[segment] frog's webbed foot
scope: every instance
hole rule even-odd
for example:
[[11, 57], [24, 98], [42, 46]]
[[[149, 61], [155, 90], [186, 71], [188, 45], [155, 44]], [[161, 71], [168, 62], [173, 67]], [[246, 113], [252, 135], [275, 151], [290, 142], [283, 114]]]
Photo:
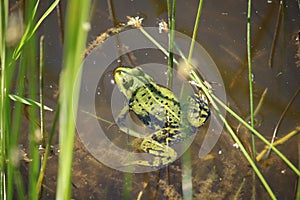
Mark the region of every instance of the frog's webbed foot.
[[140, 148], [144, 151], [156, 157], [149, 163], [149, 160], [148, 163], [152, 165], [149, 166], [153, 166], [157, 167], [166, 165], [171, 163], [176, 160], [177, 156], [177, 154], [175, 150], [169, 146], [167, 145], [162, 144], [152, 139], [146, 138], [142, 141]]
[[177, 156], [177, 154], [175, 150], [168, 146], [160, 143], [150, 138], [144, 138], [140, 144], [139, 149], [144, 152], [148, 153], [154, 157], [155, 158], [151, 158], [148, 160], [137, 160], [128, 162], [123, 165], [137, 165], [141, 166], [158, 167], [166, 166], [176, 160]]

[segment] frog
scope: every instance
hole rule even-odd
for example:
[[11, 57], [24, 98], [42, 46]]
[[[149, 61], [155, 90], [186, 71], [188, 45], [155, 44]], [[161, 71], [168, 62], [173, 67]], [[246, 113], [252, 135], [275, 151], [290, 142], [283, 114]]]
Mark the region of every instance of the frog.
[[[210, 115], [210, 110], [206, 96], [201, 92], [190, 95], [184, 103], [181, 103], [173, 92], [167, 87], [157, 84], [153, 78], [149, 75], [140, 67], [134, 67], [120, 66], [113, 70], [114, 81], [117, 86], [128, 102], [121, 111], [117, 119], [117, 123], [122, 131], [137, 138], [134, 143], [137, 150], [153, 155], [153, 159], [145, 160], [135, 160], [125, 165], [134, 165], [156, 167], [166, 166], [177, 159], [177, 153], [171, 146], [178, 143], [194, 134], [198, 128], [204, 124], [208, 119]], [[134, 113], [141, 122], [146, 126], [150, 128], [153, 132], [145, 137], [139, 137], [140, 134], [126, 127], [124, 122], [129, 112]]]

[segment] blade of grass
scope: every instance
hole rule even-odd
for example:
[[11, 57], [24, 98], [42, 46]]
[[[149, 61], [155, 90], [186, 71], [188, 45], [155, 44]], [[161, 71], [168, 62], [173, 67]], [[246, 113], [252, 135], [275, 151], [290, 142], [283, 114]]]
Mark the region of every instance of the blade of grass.
[[194, 27], [192, 39], [189, 52], [188, 58], [187, 61], [188, 59], [188, 64], [192, 63], [191, 62], [191, 61], [193, 54], [196, 38], [199, 25], [201, 13], [202, 12], [203, 0], [199, 0], [199, 3], [197, 13], [196, 19]]
[[[251, 7], [252, 1], [250, 0], [248, 0], [247, 19], [247, 51], [248, 67], [248, 71], [249, 91], [249, 97], [250, 117], [250, 124], [253, 129], [254, 127], [254, 112], [253, 93], [253, 85], [252, 87], [253, 80], [252, 65], [251, 46]], [[254, 162], [256, 162], [255, 158], [256, 154], [256, 151], [255, 138], [253, 134], [251, 134], [252, 146], [252, 155]], [[252, 199], [256, 199], [256, 188], [255, 184], [256, 180], [256, 177], [253, 171], [252, 176], [253, 180], [252, 189]]]
[[241, 199], [242, 190], [246, 181], [246, 178], [243, 178], [242, 183], [240, 185], [239, 189], [238, 189], [233, 197], [233, 200], [237, 200]]
[[45, 19], [55, 8], [60, 1], [61, 0], [55, 0], [45, 12], [37, 22], [34, 26], [32, 19], [34, 19], [36, 15], [38, 6], [39, 4], [39, 0], [37, 0], [35, 3], [35, 4], [30, 17], [29, 18], [31, 19], [27, 25], [25, 32], [20, 42], [18, 47], [15, 50], [13, 56], [13, 60], [17, 60], [19, 57], [22, 49], [24, 45], [33, 35]]
[[[71, 176], [72, 168], [73, 146], [75, 127], [75, 116], [77, 112], [79, 85], [75, 84], [78, 77], [80, 81], [80, 68], [82, 60], [82, 55], [84, 51], [85, 41], [86, 43], [87, 32], [89, 24], [87, 23], [89, 6], [90, 1], [85, 1], [69, 0], [67, 6], [65, 38], [63, 70], [60, 79], [60, 92], [59, 102], [61, 110], [59, 120], [60, 123], [59, 132], [60, 149], [59, 162], [58, 181], [57, 186], [56, 199], [70, 199], [71, 195]], [[76, 17], [74, 17], [74, 13], [76, 13]]]
[[40, 171], [39, 176], [37, 183], [37, 189], [38, 193], [40, 193], [42, 184], [43, 182], [44, 177], [47, 164], [48, 158], [50, 154], [51, 150], [51, 146], [53, 138], [53, 137], [55, 133], [56, 128], [59, 117], [60, 110], [59, 103], [56, 110], [56, 112], [52, 126], [48, 142], [47, 143], [42, 164]]
[[[20, 101], [16, 101], [14, 104], [13, 114], [12, 115], [13, 119], [12, 121], [11, 132], [8, 137], [9, 137], [9, 144], [7, 149], [9, 158], [7, 158], [11, 161], [18, 159], [18, 158], [12, 156], [15, 155], [18, 150], [19, 134], [21, 126], [21, 124], [22, 112], [24, 108], [24, 104]], [[8, 165], [8, 172], [9, 170], [8, 176], [9, 174], [8, 179], [12, 179], [7, 182], [9, 183], [8, 188], [13, 187], [13, 183], [12, 181], [13, 179], [16, 184], [17, 188], [17, 192], [19, 199], [24, 199], [25, 197], [24, 188], [23, 181], [19, 178], [22, 177], [17, 174], [21, 172], [19, 172], [18, 163], [13, 162], [9, 162]], [[16, 91], [19, 95], [23, 96], [25, 92], [25, 81], [24, 77], [26, 76], [26, 59], [22, 59], [20, 62], [19, 73], [18, 71]], [[8, 197], [12, 197], [13, 195], [10, 190], [9, 194], [8, 192]]]
[[9, 110], [7, 93], [6, 88], [6, 62], [7, 64], [6, 55], [6, 48], [5, 46], [6, 34], [8, 15], [8, 0], [2, 0], [0, 3], [0, 19], [1, 25], [0, 30], [0, 34], [1, 36], [0, 41], [1, 71], [1, 81], [0, 85], [1, 89], [0, 94], [0, 109], [1, 113], [0, 120], [0, 150], [1, 150], [0, 154], [1, 158], [0, 173], [0, 194], [2, 199], [6, 199], [7, 197], [7, 192], [6, 172], [5, 174], [6, 166], [6, 160], [7, 156], [6, 147], [6, 135], [8, 134], [8, 130], [7, 129], [9, 121], [9, 117], [7, 117], [7, 111]]
[[[250, 121], [251, 127], [254, 127], [254, 112], [253, 93], [253, 84], [252, 86], [253, 80], [252, 66], [251, 47], [251, 6], [252, 1], [250, 0], [248, 0], [248, 4], [247, 25], [247, 51], [248, 67], [248, 71], [249, 89], [249, 95], [250, 113]], [[255, 160], [256, 151], [255, 140], [253, 133], [252, 136], [252, 145], [253, 159]]]
[[59, 1], [56, 7], [57, 17], [59, 26], [60, 34], [61, 43], [64, 44], [64, 25], [62, 13], [62, 8], [61, 1]]
[[40, 39], [40, 48], [39, 71], [39, 93], [41, 105], [39, 111], [40, 109], [40, 131], [42, 135], [42, 146], [45, 147], [45, 140], [46, 136], [45, 134], [44, 119], [44, 115], [45, 117], [43, 106], [44, 108], [44, 78], [43, 80], [44, 74], [44, 36], [41, 36]]
[[255, 107], [254, 116], [256, 116], [257, 115], [261, 108], [264, 100], [267, 92], [268, 90], [268, 88], [266, 88], [261, 96], [261, 97], [256, 108]]
[[273, 61], [275, 50], [276, 45], [277, 43], [280, 27], [281, 22], [282, 18], [282, 1], [279, 1], [279, 5], [276, 25], [275, 30], [273, 34], [273, 37], [271, 49], [269, 55], [268, 61], [268, 65], [271, 70], [273, 62]]
[[[277, 134], [279, 127], [280, 126], [283, 119], [288, 110], [298, 95], [300, 91], [300, 88], [297, 88], [299, 89], [295, 92], [293, 96], [288, 103], [281, 115], [274, 129], [272, 137], [271, 143], [273, 146], [273, 143]], [[270, 153], [270, 149], [271, 151], [270, 147], [267, 153], [266, 152], [266, 157], [268, 157]]]
[[[39, 107], [40, 121], [40, 133], [42, 137], [42, 139], [41, 144], [43, 148], [46, 146], [46, 137], [47, 137], [44, 125], [44, 117], [45, 115], [43, 107], [44, 107], [44, 85], [43, 81], [44, 73], [44, 38], [43, 34], [40, 38], [40, 42], [39, 51], [40, 52], [39, 59], [39, 96], [41, 104], [40, 109]], [[45, 154], [43, 155], [41, 155], [41, 164], [37, 182], [36, 185], [36, 190], [38, 197], [40, 194], [41, 189], [41, 185], [44, 175], [43, 177], [46, 166], [43, 165], [48, 162], [45, 161]], [[48, 158], [47, 156], [46, 160]], [[42, 180], [39, 179], [41, 178]]]
[[41, 103], [38, 102], [31, 99], [22, 97], [19, 95], [14, 95], [10, 94], [8, 95], [10, 99], [16, 102], [19, 102], [26, 105], [33, 106], [31, 105], [41, 108], [43, 107], [43, 109], [49, 111], [53, 111], [53, 109], [49, 107], [44, 105], [42, 107]]
[[[39, 142], [40, 135], [39, 130], [37, 123], [31, 123], [35, 121], [38, 121], [37, 116], [38, 111], [36, 106], [28, 106], [28, 115], [30, 123], [29, 124], [29, 134], [28, 138], [29, 144], [29, 155], [32, 160], [29, 164], [29, 179], [28, 198], [34, 200], [38, 199], [38, 194], [36, 190], [36, 183], [38, 176], [40, 165], [40, 159], [38, 146]], [[28, 97], [36, 102], [37, 96], [37, 85], [38, 75], [37, 68], [38, 66], [36, 62], [37, 54], [37, 39], [35, 33], [32, 37], [27, 40], [26, 44], [24, 44], [22, 53], [22, 57], [25, 61], [25, 66], [20, 67], [26, 67], [27, 71], [28, 87], [29, 94]], [[35, 15], [32, 15], [33, 12], [36, 12], [37, 4], [35, 0], [31, 0], [28, 2], [28, 6], [25, 13], [25, 20], [27, 24], [35, 24]]]
[[168, 7], [168, 18], [170, 26], [169, 41], [169, 51], [168, 68], [168, 78], [167, 83], [168, 87], [170, 87], [172, 86], [173, 68], [173, 60], [174, 54], [173, 56], [174, 48], [174, 37], [175, 23], [176, 5], [176, 0], [173, 0], [173, 3], [171, 8], [171, 4], [170, 0], [167, 1]]
[[[18, 47], [14, 51], [12, 60], [14, 61], [18, 59], [21, 54], [22, 49], [26, 42], [30, 39], [29, 35], [31, 34], [30, 32], [35, 21], [35, 17], [39, 3], [41, 1], [37, 0], [35, 3], [35, 5], [30, 5], [31, 8], [28, 12], [28, 9], [25, 16], [26, 18], [26, 22], [27, 26], [25, 30], [24, 34], [22, 37]], [[31, 1], [30, 0], [28, 4], [30, 4], [33, 2]]]

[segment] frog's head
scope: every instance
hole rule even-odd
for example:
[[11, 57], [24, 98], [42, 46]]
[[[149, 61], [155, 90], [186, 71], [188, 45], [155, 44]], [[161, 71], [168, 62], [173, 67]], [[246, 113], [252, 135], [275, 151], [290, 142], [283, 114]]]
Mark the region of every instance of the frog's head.
[[115, 82], [123, 94], [125, 95], [127, 99], [130, 99], [135, 91], [146, 84], [153, 82], [153, 79], [148, 75], [139, 67], [132, 68], [126, 67], [119, 67], [115, 69], [113, 73]]

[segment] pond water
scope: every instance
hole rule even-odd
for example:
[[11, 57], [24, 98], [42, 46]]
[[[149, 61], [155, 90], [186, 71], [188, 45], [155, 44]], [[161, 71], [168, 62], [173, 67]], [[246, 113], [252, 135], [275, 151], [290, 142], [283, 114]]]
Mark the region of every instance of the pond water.
[[[300, 86], [300, 66], [296, 64], [297, 60], [299, 65], [299, 51], [300, 12], [296, 1], [287, 1], [285, 5], [280, 6], [279, 1], [265, 1], [253, 1], [251, 24], [252, 59], [253, 69], [254, 104], [256, 107], [263, 92], [267, 87], [268, 90], [261, 108], [256, 116], [256, 128], [270, 141], [275, 128], [280, 122], [276, 138], [281, 138], [299, 126], [300, 112], [300, 98], [298, 94], [279, 123], [280, 117]], [[227, 98], [227, 104], [244, 119], [249, 119], [249, 96], [246, 42], [247, 1], [228, 0], [224, 1], [211, 0], [204, 2], [199, 28], [197, 35], [197, 40], [207, 51], [215, 63], [223, 79]], [[132, 174], [112, 169], [98, 161], [87, 149], [77, 134], [75, 141], [72, 188], [72, 199], [183, 199], [181, 158], [165, 168], [145, 173]], [[251, 199], [253, 192], [253, 180], [251, 167], [239, 150], [233, 146], [234, 142], [228, 132], [224, 130], [218, 142], [208, 156], [199, 159], [198, 153], [208, 126], [204, 125], [199, 130], [189, 149], [191, 159], [192, 187], [194, 199], [234, 199]], [[167, 8], [166, 1], [149, 1], [123, 0], [121, 1], [94, 1], [91, 16], [91, 29], [88, 36], [88, 45], [99, 35], [121, 22], [127, 22], [127, 16], [137, 16], [144, 18], [143, 27], [157, 27], [161, 19], [167, 20]], [[57, 13], [53, 12], [40, 29], [40, 34], [45, 34], [46, 54], [45, 71], [46, 105], [55, 108], [57, 101], [58, 80], [62, 62], [62, 42]], [[257, 164], [278, 199], [295, 199], [298, 176], [273, 152], [269, 158]], [[177, 1], [176, 20], [176, 30], [191, 37], [197, 11], [198, 0]], [[49, 160], [44, 185], [42, 199], [51, 199], [55, 197], [57, 170], [58, 141], [56, 137], [53, 144], [54, 148], [54, 154]], [[299, 150], [299, 136], [297, 135], [278, 147], [294, 165], [298, 166]], [[112, 141], [123, 148], [129, 148], [130, 139], [127, 135], [119, 131], [117, 127], [99, 121]], [[100, 69], [106, 71], [99, 84], [98, 94], [111, 96], [114, 86], [111, 82], [113, 80], [112, 71], [119, 63], [111, 63], [110, 69]], [[145, 55], [153, 62], [166, 62], [164, 55], [154, 52], [145, 50], [133, 52], [135, 59], [133, 63], [138, 65], [145, 62]], [[111, 115], [109, 99], [103, 100], [95, 93], [96, 103], [95, 107], [96, 113], [109, 120], [114, 121]], [[230, 116], [227, 117], [234, 131], [238, 129], [238, 133], [247, 149], [250, 145], [250, 133]], [[255, 185], [257, 199], [266, 199], [270, 198], [261, 183], [256, 176]], [[54, 117], [52, 113], [46, 113], [49, 128]], [[256, 138], [258, 153], [264, 148], [264, 144]], [[87, 128], [92, 119], [88, 115], [85, 122]], [[94, 129], [87, 129], [86, 137], [92, 135]], [[62, 13], [65, 17], [65, 2], [62, 2]], [[217, 87], [218, 83], [210, 83], [212, 88]], [[131, 64], [125, 60], [123, 64]]]

